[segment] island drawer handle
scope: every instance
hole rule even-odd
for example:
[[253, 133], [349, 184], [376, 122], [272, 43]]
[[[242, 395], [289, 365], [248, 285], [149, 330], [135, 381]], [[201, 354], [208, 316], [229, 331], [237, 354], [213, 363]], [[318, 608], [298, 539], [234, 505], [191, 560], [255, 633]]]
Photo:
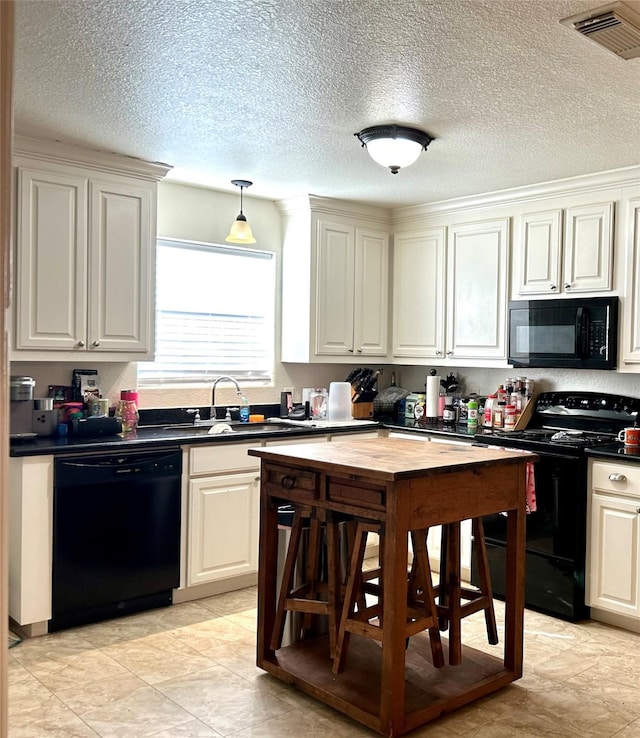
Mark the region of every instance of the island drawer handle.
[[296, 478], [290, 475], [285, 475], [281, 480], [281, 486], [285, 489], [289, 490], [293, 489], [296, 485]]
[[613, 473], [609, 475], [609, 480], [612, 481], [617, 482], [621, 482], [626, 481], [626, 476], [623, 474], [617, 473]]

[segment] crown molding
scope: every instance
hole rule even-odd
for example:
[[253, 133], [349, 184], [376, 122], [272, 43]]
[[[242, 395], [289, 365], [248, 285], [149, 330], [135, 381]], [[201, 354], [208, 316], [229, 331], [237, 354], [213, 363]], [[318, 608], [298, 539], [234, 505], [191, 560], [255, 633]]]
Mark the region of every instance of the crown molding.
[[421, 220], [428, 216], [500, 206], [519, 204], [579, 193], [592, 192], [605, 189], [640, 184], [640, 165], [623, 168], [562, 179], [504, 190], [419, 205], [397, 208], [392, 211], [394, 224]]
[[14, 157], [31, 158], [58, 164], [64, 164], [76, 166], [89, 166], [93, 169], [109, 173], [133, 175], [145, 179], [156, 181], [162, 180], [172, 166], [158, 162], [150, 162], [133, 157], [109, 152], [89, 149], [57, 141], [53, 141], [15, 135], [13, 143]]

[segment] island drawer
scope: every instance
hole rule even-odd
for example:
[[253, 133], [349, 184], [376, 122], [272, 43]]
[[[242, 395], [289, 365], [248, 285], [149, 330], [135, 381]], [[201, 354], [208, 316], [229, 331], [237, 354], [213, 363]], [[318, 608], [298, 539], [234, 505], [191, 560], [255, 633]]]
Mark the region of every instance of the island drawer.
[[350, 480], [330, 479], [328, 486], [328, 499], [333, 502], [382, 511], [384, 511], [386, 502], [385, 488], [360, 482], [351, 482]]
[[298, 500], [316, 500], [319, 496], [319, 474], [311, 471], [286, 467], [265, 464], [262, 469], [261, 481], [268, 494], [279, 496], [283, 495]]

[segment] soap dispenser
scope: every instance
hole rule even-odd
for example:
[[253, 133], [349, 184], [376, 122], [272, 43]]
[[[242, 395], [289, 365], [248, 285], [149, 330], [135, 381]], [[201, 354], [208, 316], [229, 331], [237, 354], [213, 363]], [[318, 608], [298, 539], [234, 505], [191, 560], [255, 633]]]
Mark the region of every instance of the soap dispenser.
[[241, 399], [240, 410], [240, 421], [244, 423], [248, 423], [250, 415], [250, 409], [249, 404], [247, 398], [243, 395]]

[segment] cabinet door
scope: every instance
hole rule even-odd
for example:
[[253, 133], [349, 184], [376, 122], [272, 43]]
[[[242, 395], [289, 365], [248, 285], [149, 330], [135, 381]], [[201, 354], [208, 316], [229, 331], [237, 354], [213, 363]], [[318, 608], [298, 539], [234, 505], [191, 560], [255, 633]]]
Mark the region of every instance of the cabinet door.
[[518, 266], [518, 293], [523, 294], [545, 294], [557, 292], [559, 285], [561, 254], [562, 222], [562, 211], [558, 210], [524, 214], [521, 219], [520, 237], [517, 254]]
[[640, 190], [637, 196], [626, 200], [623, 213], [622, 228], [626, 230], [626, 293], [623, 305], [623, 317], [620, 340], [622, 361], [629, 364], [640, 364]]
[[568, 292], [585, 292], [610, 290], [612, 286], [613, 236], [613, 202], [566, 209], [563, 269], [563, 291]]
[[254, 473], [192, 479], [189, 483], [189, 517], [187, 571], [187, 582], [189, 586], [256, 572], [258, 564], [258, 538], [259, 492], [258, 475]]
[[640, 499], [616, 497], [594, 493], [592, 497], [591, 514], [591, 536], [588, 605], [635, 617], [640, 617], [639, 579], [640, 543]]
[[16, 276], [15, 335], [15, 349], [83, 350], [86, 342], [87, 298], [86, 266], [87, 252], [87, 179], [45, 171], [22, 169], [18, 169], [18, 204]]
[[355, 231], [353, 227], [318, 220], [317, 259], [316, 326], [316, 343], [315, 352], [319, 355], [354, 355], [354, 323]]
[[91, 181], [90, 185], [89, 316], [88, 349], [94, 351], [152, 352], [153, 334], [153, 274], [151, 254], [154, 246], [151, 242], [152, 226], [151, 189], [122, 182]]
[[366, 356], [386, 356], [388, 352], [389, 262], [389, 238], [387, 233], [355, 228], [355, 286], [354, 309], [354, 353]]
[[442, 357], [444, 353], [444, 300], [445, 278], [445, 228], [434, 228], [423, 231], [396, 235], [394, 239], [393, 254], [393, 345], [392, 352], [394, 357]]
[[447, 259], [447, 274], [446, 355], [452, 358], [506, 358], [506, 319], [509, 219], [500, 219], [453, 226], [449, 228]]

